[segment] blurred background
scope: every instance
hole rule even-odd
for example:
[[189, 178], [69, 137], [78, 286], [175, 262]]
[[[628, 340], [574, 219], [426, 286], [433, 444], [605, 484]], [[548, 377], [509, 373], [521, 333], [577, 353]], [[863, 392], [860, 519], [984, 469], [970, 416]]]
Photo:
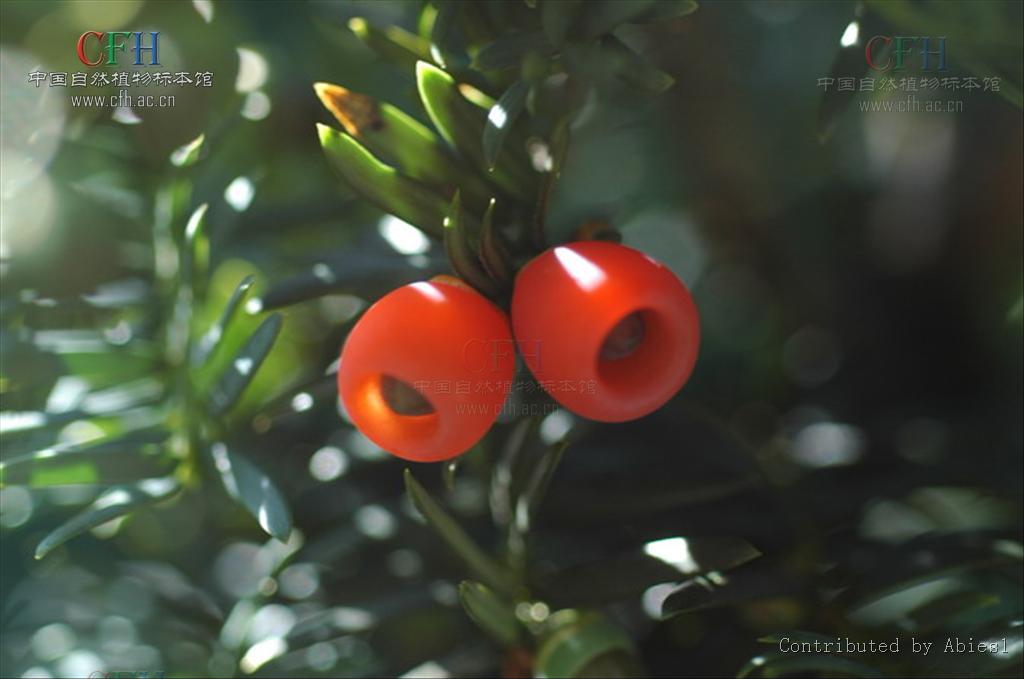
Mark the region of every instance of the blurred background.
[[[532, 528], [531, 575], [536, 603], [516, 612], [526, 626], [558, 609], [594, 607], [627, 631], [644, 671], [653, 676], [732, 676], [752, 658], [772, 663], [779, 646], [758, 639], [788, 631], [863, 639], [1008, 639], [1006, 653], [861, 656], [856, 661], [894, 676], [1019, 676], [1021, 669], [1022, 238], [1021, 3], [896, 2], [889, 11], [846, 2], [706, 2], [691, 16], [628, 29], [628, 42], [677, 83], [658, 97], [601, 81], [580, 110], [549, 218], [556, 241], [590, 218], [609, 220], [629, 244], [664, 260], [693, 290], [702, 316], [702, 351], [695, 375], [678, 397], [649, 418], [621, 425], [597, 425], [557, 411], [540, 423], [537, 446], [572, 437]], [[7, 474], [0, 495], [3, 676], [83, 677], [94, 671], [163, 671], [168, 676], [517, 675], [531, 666], [523, 654], [491, 641], [460, 609], [457, 587], [466, 570], [404, 497], [401, 462], [380, 451], [339, 416], [331, 369], [350, 321], [378, 293], [447, 269], [442, 247], [359, 199], [339, 182], [323, 158], [314, 123], [334, 123], [313, 94], [312, 82], [329, 81], [387, 100], [426, 123], [411, 70], [382, 59], [349, 29], [351, 17], [417, 32], [420, 2], [120, 2], [3, 2], [0, 38], [2, 163], [0, 431], [5, 462], [41, 450], [114, 440], [77, 467]], [[190, 314], [199, 335], [217, 322], [241, 280], [252, 275], [252, 290], [199, 389], [218, 390], [215, 376], [261, 332], [269, 306], [280, 308], [281, 334], [218, 431], [203, 431], [213, 456], [239, 455], [274, 481], [294, 522], [286, 543], [269, 537], [217, 481], [217, 468], [188, 458], [187, 411], [175, 406], [174, 314]], [[963, 102], [956, 111], [865, 111], [858, 103], [885, 99], [884, 93], [860, 93], [846, 106], [835, 105], [818, 80], [844, 73], [843, 35], [857, 16], [874, 35], [947, 35], [948, 76], [1001, 78], [1000, 92], [968, 89], [920, 95]], [[111, 89], [35, 86], [29, 73], [86, 71], [74, 53], [78, 36], [89, 30], [159, 31], [162, 71], [212, 72], [213, 87], [170, 87], [175, 106], [140, 110], [72, 107], [70, 95]], [[498, 548], [490, 459], [485, 450], [444, 479], [440, 465], [412, 469], [483, 546]], [[652, 578], [646, 559], [674, 539], [740, 539], [762, 555], [723, 574]], [[103, 509], [107, 490], [133, 468], [155, 482], [129, 516], [112, 516], [34, 559], [39, 543], [87, 506]], [[195, 304], [170, 290], [185, 222], [202, 203], [208, 284]], [[175, 470], [151, 468], [146, 446], [162, 446]], [[488, 445], [500, 450], [520, 425], [503, 421]], [[827, 665], [790, 670], [815, 675], [844, 671]]]

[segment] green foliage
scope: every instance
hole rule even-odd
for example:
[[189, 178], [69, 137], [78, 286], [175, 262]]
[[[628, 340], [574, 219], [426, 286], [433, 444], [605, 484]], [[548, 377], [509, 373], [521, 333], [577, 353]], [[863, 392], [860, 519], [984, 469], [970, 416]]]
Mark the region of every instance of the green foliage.
[[532, 172], [525, 158], [525, 150], [505, 164], [492, 170], [484, 149], [484, 135], [488, 117], [487, 111], [466, 99], [451, 76], [440, 69], [425, 62], [418, 62], [416, 71], [418, 88], [423, 105], [431, 120], [448, 143], [465, 155], [470, 162], [492, 179], [499, 189], [519, 199], [528, 200], [533, 182]]
[[517, 587], [513, 575], [481, 550], [450, 515], [444, 509], [416, 480], [408, 468], [404, 475], [407, 493], [417, 509], [438, 534], [481, 580], [496, 591], [506, 594], [516, 593]]
[[437, 236], [442, 233], [445, 210], [444, 199], [427, 188], [400, 174], [395, 169], [379, 161], [357, 141], [346, 133], [318, 124], [321, 144], [332, 166], [339, 175], [364, 197], [385, 211], [393, 214], [431, 235]]
[[149, 428], [127, 432], [123, 435], [79, 444], [60, 445], [17, 456], [0, 463], [0, 485], [22, 484], [37, 487], [79, 484], [111, 484], [164, 475], [174, 466], [164, 446], [170, 434], [165, 428]]
[[230, 451], [228, 447], [220, 442], [215, 442], [209, 447], [212, 461], [228, 494], [242, 504], [268, 534], [282, 541], [286, 541], [292, 529], [292, 517], [286, 501], [272, 480], [254, 465], [243, 457]]
[[[650, 587], [662, 583], [678, 581], [682, 572], [691, 577], [690, 583], [699, 578], [701, 583], [709, 583], [708, 575], [720, 581], [722, 572], [738, 567], [761, 556], [761, 552], [741, 538], [722, 538], [708, 537], [686, 538], [677, 537], [657, 542], [653, 544], [686, 546], [686, 561], [674, 563], [649, 553], [631, 552], [597, 562], [580, 564], [553, 574], [542, 583], [542, 590], [551, 602], [564, 605], [603, 605], [639, 596]], [[661, 613], [667, 616], [680, 611], [671, 604], [673, 594], [668, 594]], [[689, 586], [685, 583], [677, 589], [685, 589]]]
[[180, 486], [172, 479], [162, 478], [144, 480], [132, 485], [114, 487], [104, 492], [85, 510], [63, 524], [44, 538], [36, 547], [35, 558], [41, 559], [54, 549], [73, 537], [113, 520], [127, 516], [142, 507], [168, 498], [180, 490]]
[[[586, 670], [589, 664], [608, 654], [618, 651], [630, 653], [633, 649], [632, 642], [621, 629], [602, 616], [591, 613], [577, 614], [571, 610], [556, 615], [538, 650], [535, 673], [537, 677], [566, 677], [587, 676]], [[631, 676], [625, 673], [607, 673], [606, 676]]]
[[471, 246], [458, 191], [453, 199], [444, 223], [444, 242], [445, 250], [456, 274], [462, 279], [484, 294], [493, 298], [499, 294], [495, 281], [490, 278], [477, 257], [475, 249]]
[[865, 664], [834, 655], [812, 655], [806, 654], [799, 657], [776, 657], [768, 659], [759, 656], [748, 663], [736, 675], [738, 679], [749, 677], [772, 677], [811, 672], [817, 674], [827, 673], [831, 675], [880, 679], [887, 675]]
[[210, 395], [211, 410], [214, 416], [220, 416], [237, 403], [243, 392], [250, 383], [257, 371], [269, 354], [280, 332], [283, 321], [279, 314], [271, 314], [260, 325], [237, 354], [231, 364], [222, 374], [211, 390]]
[[196, 349], [191, 355], [194, 366], [202, 366], [214, 355], [222, 344], [227, 328], [231, 326], [233, 320], [242, 307], [247, 295], [253, 286], [254, 278], [249, 274], [237, 286], [228, 301], [219, 319], [207, 329], [198, 341]]
[[177, 167], [184, 168], [194, 165], [200, 158], [203, 148], [205, 140], [205, 134], [200, 134], [198, 137], [176, 149], [170, 156], [170, 160], [173, 165]]
[[407, 176], [426, 185], [445, 196], [451, 195], [454, 186], [462, 191], [471, 205], [481, 210], [490, 197], [490, 190], [484, 181], [467, 167], [436, 134], [414, 118], [395, 107], [367, 96], [351, 92], [340, 86], [317, 82], [315, 88], [321, 101], [342, 125], [348, 133], [363, 143], [367, 149], [384, 162], [389, 163]]
[[507, 135], [524, 109], [529, 91], [529, 84], [523, 81], [517, 81], [507, 89], [489, 111], [482, 139], [485, 159], [489, 170], [493, 170], [496, 164], [498, 155]]
[[520, 640], [520, 626], [514, 614], [509, 608], [506, 602], [501, 601], [491, 590], [481, 583], [470, 581], [465, 581], [459, 584], [460, 602], [470, 617], [497, 642], [505, 646], [513, 646]]
[[[828, 241], [841, 257], [812, 249], [836, 210], [811, 213], [815, 235], [794, 237], [772, 221], [786, 175], [802, 176], [797, 156], [757, 164], [759, 140], [732, 133], [750, 101], [713, 83], [740, 77], [709, 62], [707, 80], [672, 91], [681, 64], [639, 48], [676, 40], [716, 49], [723, 8], [702, 24], [695, 1], [409, 2], [346, 21], [339, 37], [335, 10], [301, 5], [332, 50], [300, 77], [340, 79], [374, 96], [319, 81], [314, 91], [342, 129], [317, 124], [322, 159], [312, 138], [274, 145], [255, 121], [238, 119], [243, 92], [231, 91], [225, 115], [173, 133], [142, 128], [140, 151], [80, 119], [85, 134], [66, 130], [65, 151], [111, 185], [79, 184], [75, 192], [125, 219], [88, 259], [102, 260], [103, 273], [85, 290], [48, 273], [54, 292], [3, 291], [1, 482], [5, 503], [28, 496], [35, 512], [29, 524], [5, 523], [5, 567], [32, 553], [48, 571], [26, 572], [10, 602], [39, 601], [3, 623], [12, 648], [56, 619], [36, 617], [58, 605], [90, 613], [103, 629], [134, 619], [175, 675], [399, 675], [433, 660], [467, 677], [522, 670], [546, 677], [659, 674], [926, 676], [941, 672], [978, 676], [1019, 674], [1020, 657], [894, 658], [777, 652], [779, 642], [914, 636], [936, 642], [953, 635], [1019, 640], [1022, 604], [1019, 487], [1003, 469], [977, 470], [973, 461], [906, 456], [890, 423], [925, 406], [886, 392], [928, 393], [928, 374], [900, 378], [898, 361], [845, 376], [844, 391], [795, 391], [772, 376], [793, 354], [780, 326], [808, 323], [804, 308], [851, 306], [829, 289], [847, 290], [872, 323], [880, 296], [846, 240]], [[584, 219], [616, 222], [590, 235], [638, 244], [641, 234], [622, 225], [622, 216], [674, 201], [715, 228], [707, 241], [684, 242], [693, 270], [701, 270], [708, 338], [692, 400], [712, 404], [719, 416], [694, 413], [688, 395], [642, 422], [612, 427], [565, 418], [524, 371], [509, 410], [475, 449], [437, 470], [404, 471], [337, 414], [336, 351], [359, 311], [389, 289], [448, 270], [505, 305], [518, 267]], [[950, 35], [972, 72], [1004, 76], [1003, 97], [1020, 105], [1020, 77], [1004, 50], [1020, 38], [995, 4], [974, 12], [945, 3], [870, 2], [855, 14], [863, 36], [894, 29]], [[823, 402], [843, 413], [861, 413], [874, 442], [871, 460], [830, 465], [797, 457], [794, 438]], [[965, 417], [956, 451], [1012, 447], [1015, 434], [995, 397]], [[383, 251], [372, 226], [381, 211], [410, 224], [442, 247]], [[599, 195], [626, 176], [631, 153], [681, 175], [661, 189], [653, 171], [635, 196]], [[220, 200], [228, 180], [241, 173], [274, 202], [248, 211]], [[832, 141], [854, 96], [822, 97], [816, 131]], [[864, 68], [860, 42], [817, 57], [833, 58], [832, 77], [851, 77]], [[716, 146], [678, 124], [693, 108], [723, 120]], [[613, 180], [575, 187], [577, 204], [557, 205], [562, 175], [602, 172]], [[998, 308], [1000, 332], [1020, 330], [1019, 275]], [[677, 247], [684, 218], [657, 214], [659, 243]], [[792, 288], [775, 290], [740, 264], [796, 277]], [[973, 353], [961, 382], [999, 355], [999, 342]], [[772, 432], [753, 450], [735, 434], [751, 422]], [[106, 296], [102, 292], [107, 268], [131, 283]], [[839, 8], [813, 26], [836, 21], [836, 43], [849, 9]], [[372, 55], [387, 62], [386, 78], [359, 65]], [[274, 100], [274, 115], [301, 117], [284, 97]], [[743, 175], [742, 184], [722, 185], [717, 165]], [[81, 648], [112, 646], [78, 628]], [[773, 138], [775, 121], [757, 115], [757, 134]], [[816, 157], [803, 195], [824, 180]], [[861, 343], [882, 348], [889, 338], [881, 330]], [[849, 203], [868, 202], [859, 176]], [[988, 46], [975, 37], [997, 28], [1001, 39]], [[587, 122], [604, 116], [607, 127], [588, 133]], [[653, 137], [658, 154], [634, 143]], [[833, 278], [805, 263], [817, 257]], [[408, 28], [386, 25], [391, 10]], [[973, 271], [972, 293], [988, 280]], [[664, 107], [668, 124], [646, 109]]]
[[512, 261], [503, 237], [495, 224], [495, 217], [496, 201], [491, 199], [484, 214], [479, 240], [479, 259], [487, 273], [500, 288], [509, 289], [513, 281]]
[[[160, 301], [167, 312], [152, 338], [134, 338], [122, 347], [96, 337], [82, 348], [69, 329], [64, 340], [56, 339], [53, 355], [58, 357], [67, 375], [85, 382], [92, 393], [122, 407], [101, 412], [115, 419], [107, 435], [53, 445], [10, 456], [0, 462], [0, 487], [15, 484], [38, 488], [86, 485], [114, 486], [95, 499], [89, 507], [46, 536], [36, 547], [36, 557], [41, 559], [71, 538], [116, 519], [129, 517], [139, 509], [174, 496], [193, 475], [204, 437], [223, 428], [223, 416], [236, 405], [275, 345], [284, 320], [279, 315], [268, 316], [232, 355], [221, 357], [225, 367], [213, 372], [210, 364], [235, 328], [244, 298], [254, 281], [251, 276], [242, 281], [220, 314], [220, 319], [201, 333], [196, 323], [196, 305], [207, 301], [210, 275], [211, 246], [207, 221], [208, 203], [199, 204], [185, 220], [191, 183], [180, 175], [166, 174], [166, 208], [158, 206], [154, 248], [158, 276], [163, 265], [166, 284]], [[232, 496], [245, 506], [270, 535], [286, 538], [292, 522], [286, 502], [272, 484], [241, 456], [228, 456], [226, 452], [217, 459], [222, 480]], [[144, 385], [147, 378], [154, 384], [166, 383], [160, 403], [148, 409], [143, 426], [136, 424], [138, 403], [130, 385]], [[204, 134], [173, 151], [169, 160], [177, 173], [197, 165], [207, 147]], [[56, 440], [64, 419], [40, 416], [44, 428], [38, 438]], [[103, 421], [94, 417], [91, 426], [100, 427]]]

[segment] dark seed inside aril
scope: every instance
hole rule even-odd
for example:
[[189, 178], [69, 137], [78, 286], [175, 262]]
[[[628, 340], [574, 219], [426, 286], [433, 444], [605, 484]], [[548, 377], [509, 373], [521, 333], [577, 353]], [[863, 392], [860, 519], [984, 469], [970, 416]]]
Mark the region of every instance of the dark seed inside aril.
[[381, 394], [388, 407], [397, 414], [407, 416], [421, 416], [433, 413], [434, 409], [428, 401], [408, 383], [388, 375], [382, 375], [381, 380]]
[[641, 312], [635, 312], [621, 320], [609, 333], [603, 342], [600, 354], [600, 359], [606, 361], [620, 360], [632, 355], [643, 342], [645, 337], [646, 328]]

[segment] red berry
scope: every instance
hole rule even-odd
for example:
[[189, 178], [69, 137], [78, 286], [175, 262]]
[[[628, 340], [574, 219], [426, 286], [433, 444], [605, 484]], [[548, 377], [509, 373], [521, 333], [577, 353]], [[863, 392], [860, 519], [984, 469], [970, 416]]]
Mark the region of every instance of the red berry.
[[699, 346], [699, 317], [688, 290], [668, 268], [643, 253], [611, 242], [585, 241], [551, 248], [527, 264], [517, 276], [512, 303], [512, 322], [519, 349], [532, 373], [558, 402], [570, 410], [589, 419], [613, 422], [635, 419], [658, 409], [682, 387], [694, 368]]
[[471, 448], [488, 430], [499, 414], [514, 372], [514, 346], [507, 318], [497, 307], [466, 285], [453, 285], [443, 279], [427, 282], [418, 282], [393, 290], [370, 307], [352, 330], [343, 347], [338, 375], [339, 394], [351, 419], [363, 434], [387, 451], [405, 459], [422, 462], [440, 461], [454, 457]]

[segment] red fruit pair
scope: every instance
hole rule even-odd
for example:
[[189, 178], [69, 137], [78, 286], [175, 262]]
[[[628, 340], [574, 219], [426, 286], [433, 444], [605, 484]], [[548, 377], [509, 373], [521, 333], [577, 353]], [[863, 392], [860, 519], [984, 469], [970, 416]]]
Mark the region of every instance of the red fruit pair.
[[[636, 250], [609, 242], [588, 241], [553, 247], [527, 264], [516, 277], [511, 313], [517, 348], [536, 378], [555, 400], [580, 416], [613, 423], [637, 418], [656, 410], [677, 392], [693, 371], [699, 343], [698, 313], [687, 289], [666, 267]], [[507, 318], [496, 306], [453, 278], [399, 287], [374, 304], [351, 332], [343, 349], [338, 379], [340, 395], [353, 422], [369, 439], [400, 457], [417, 461], [438, 461], [457, 456], [473, 446], [494, 423], [510, 388], [515, 365], [512, 337]]]

